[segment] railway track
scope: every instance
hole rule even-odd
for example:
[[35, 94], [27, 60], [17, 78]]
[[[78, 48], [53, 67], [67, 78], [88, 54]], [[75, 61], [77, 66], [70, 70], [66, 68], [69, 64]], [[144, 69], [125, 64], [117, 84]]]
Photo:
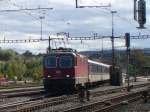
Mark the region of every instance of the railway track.
[[136, 96], [135, 98], [135, 96], [132, 98], [127, 99], [124, 101], [112, 103], [110, 106], [106, 106], [100, 109], [99, 108], [95, 110], [92, 111], [94, 112], [110, 112], [108, 111], [112, 112], [110, 111], [116, 107], [117, 109], [118, 106], [125, 105], [125, 103], [131, 103], [136, 101], [140, 99], [141, 99], [141, 94], [140, 96]]
[[41, 84], [37, 83], [33, 83], [29, 82], [25, 83], [21, 81], [22, 82], [18, 81], [16, 83], [12, 82], [7, 82], [3, 84], [3, 82], [0, 86], [0, 90], [11, 89], [19, 88], [23, 88], [36, 87], [43, 86], [42, 82]]
[[139, 99], [142, 98], [141, 92], [142, 92], [146, 89], [143, 89], [143, 90], [131, 92], [130, 93], [126, 93], [116, 96], [109, 98], [104, 99], [101, 101], [94, 102], [89, 104], [73, 108], [63, 111], [61, 112], [106, 112], [111, 111], [109, 110], [119, 105], [121, 105], [125, 103], [125, 102], [129, 102], [128, 103]]
[[17, 102], [14, 104], [12, 104], [12, 103], [0, 106], [0, 110], [3, 112], [23, 112], [25, 111], [30, 112], [31, 110], [33, 111], [39, 109], [45, 108], [51, 106], [57, 105], [62, 103], [66, 101], [73, 100], [78, 97], [75, 95], [73, 95], [68, 98], [68, 96], [62, 96], [54, 98], [48, 98], [48, 99], [43, 97], [43, 98], [32, 99], [19, 102]]
[[[34, 101], [30, 100], [22, 102], [18, 102], [18, 103], [11, 105], [13, 104], [4, 105], [0, 106], [0, 108], [1, 112], [26, 112], [24, 111], [29, 112], [34, 111], [45, 108], [49, 107], [53, 107], [57, 106], [56, 107], [62, 104], [68, 103], [71, 102], [76, 102], [74, 101], [78, 102], [79, 101], [77, 93], [76, 95], [66, 96], [62, 96], [54, 98], [43, 98], [39, 100], [40, 99], [38, 99]], [[106, 90], [104, 91], [91, 92], [91, 97], [93, 98], [98, 96], [105, 95], [103, 94], [107, 95], [119, 92], [120, 94], [116, 96], [122, 95], [126, 95], [121, 93], [124, 93], [125, 90], [126, 92], [126, 87], [118, 87], [118, 88]], [[149, 83], [145, 83], [147, 84], [135, 85], [134, 88], [144, 87], [145, 86], [149, 86]], [[111, 99], [107, 99], [107, 101], [105, 100], [106, 101], [101, 101], [101, 103], [105, 104], [104, 102], [106, 102], [110, 100]], [[129, 93], [126, 94], [129, 95]], [[70, 110], [71, 112], [73, 111], [71, 110]], [[132, 92], [131, 94], [133, 94]], [[105, 103], [107, 104], [109, 103]], [[94, 103], [93, 105], [95, 105]], [[69, 112], [69, 110], [67, 111]]]
[[38, 94], [36, 95], [44, 93], [44, 90], [42, 86], [40, 87], [36, 87], [22, 88], [13, 89], [3, 90], [0, 91], [0, 98], [8, 98], [17, 97], [24, 96], [34, 95]]

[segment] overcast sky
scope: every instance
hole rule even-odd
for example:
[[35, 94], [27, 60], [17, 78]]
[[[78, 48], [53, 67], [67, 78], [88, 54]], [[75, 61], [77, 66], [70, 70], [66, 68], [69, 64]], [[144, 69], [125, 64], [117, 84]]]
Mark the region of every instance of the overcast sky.
[[[21, 39], [36, 38], [40, 38], [40, 27], [41, 25], [39, 17], [41, 16], [45, 16], [45, 19], [43, 19], [43, 38], [48, 38], [49, 35], [53, 35], [59, 32], [69, 32], [71, 36], [92, 36], [94, 32], [100, 34], [98, 35], [111, 36], [111, 12], [103, 8], [81, 8], [75, 9], [75, 0], [0, 0], [0, 10], [8, 10], [25, 8], [29, 8], [46, 7], [53, 8], [53, 10], [41, 11], [31, 11], [9, 12], [0, 12], [0, 39], [6, 38], [7, 39]], [[147, 4], [147, 20], [146, 25], [147, 29], [143, 30], [137, 30], [138, 23], [133, 19], [133, 0], [79, 0], [79, 5], [105, 5], [112, 4], [108, 9], [117, 11], [114, 17], [114, 32], [115, 36], [123, 36], [126, 32], [130, 32], [132, 35], [145, 34], [150, 34], [150, 1], [146, 0]], [[97, 50], [102, 48], [102, 42], [103, 44], [103, 48], [109, 49], [111, 46], [110, 40], [106, 39], [102, 41], [82, 41], [84, 42], [76, 41], [77, 42], [72, 41], [68, 42], [67, 41], [61, 42], [56, 42], [57, 47], [59, 45], [65, 46], [70, 47], [76, 48], [79, 50], [84, 50], [93, 49]], [[45, 48], [49, 45], [46, 41], [45, 43], [40, 43], [18, 44], [0, 44], [0, 47], [5, 48], [12, 48], [18, 51], [22, 52], [26, 50], [30, 50], [36, 52], [45, 52]], [[150, 39], [145, 40], [141, 40], [131, 41], [132, 47], [137, 48], [150, 48]], [[115, 40], [116, 46], [124, 46], [124, 40]], [[55, 43], [52, 44], [55, 46]]]

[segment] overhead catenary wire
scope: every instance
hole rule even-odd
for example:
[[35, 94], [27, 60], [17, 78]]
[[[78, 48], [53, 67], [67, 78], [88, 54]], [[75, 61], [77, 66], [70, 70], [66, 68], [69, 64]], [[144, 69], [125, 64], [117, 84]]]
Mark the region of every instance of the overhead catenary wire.
[[[131, 21], [124, 17], [121, 17], [118, 13], [114, 15], [125, 21], [129, 23], [134, 26], [135, 26]], [[113, 10], [107, 7], [103, 7], [100, 9], [103, 9], [109, 12], [106, 13], [109, 13]], [[96, 0], [95, 3], [98, 3]], [[118, 12], [118, 11], [117, 10], [117, 12]]]
[[[53, 10], [54, 8], [49, 7], [43, 8], [37, 7], [39, 8], [33, 8], [33, 10], [21, 10], [23, 11], [30, 16], [37, 20], [39, 20], [39, 17], [33, 16], [33, 14], [29, 12], [26, 11], [42, 10], [44, 11], [49, 10]], [[17, 4], [12, 2], [10, 1], [12, 0], [7, 0], [11, 2], [9, 2], [10, 3], [14, 6], [19, 8], [22, 9], [22, 6], [21, 6]], [[43, 24], [49, 27], [54, 27], [50, 24], [49, 23], [49, 22], [44, 21]], [[64, 19], [63, 22], [65, 22]], [[26, 7], [25, 9], [27, 9]], [[48, 19], [47, 21], [49, 21]], [[49, 2], [48, 3], [49, 5]], [[45, 14], [46, 14], [46, 13], [45, 12]], [[46, 18], [45, 19], [46, 21]]]
[[[136, 28], [137, 27], [136, 24], [135, 24], [130, 20], [124, 17], [120, 16], [121, 15], [117, 13], [115, 16], [126, 22]], [[149, 32], [149, 28], [148, 27], [150, 27], [150, 25], [145, 25], [148, 26], [147, 28], [146, 26], [146, 28], [141, 30], [141, 31], [145, 30]], [[107, 9], [108, 11], [112, 11], [110, 9], [106, 8], [103, 9]], [[138, 28], [137, 30], [139, 30]]]
[[[115, 16], [119, 18], [124, 21], [125, 21], [131, 25], [135, 27], [137, 26], [130, 20], [126, 18], [121, 16], [117, 13]], [[109, 11], [104, 13], [109, 13], [113, 10], [108, 7], [102, 7], [98, 9], [103, 9]], [[150, 25], [145, 25], [147, 26], [149, 26], [145, 28], [147, 29], [142, 29], [148, 31], [149, 33], [149, 28], [148, 27], [150, 27]], [[96, 3], [99, 4], [98, 1], [94, 1], [96, 0], [92, 1]], [[117, 12], [118, 12], [118, 11], [117, 10]], [[138, 28], [138, 30], [139, 30], [139, 29]]]
[[[26, 12], [27, 9], [27, 11], [31, 9], [26, 8], [22, 9], [20, 8], [22, 8], [22, 7], [14, 3], [12, 3], [13, 5], [21, 9], [18, 9], [21, 10], [22, 10]], [[123, 20], [128, 22], [128, 23], [132, 24], [132, 22], [131, 22], [126, 18], [124, 18], [117, 14], [116, 16], [117, 16]], [[34, 17], [34, 18], [39, 20], [39, 16], [38, 18], [32, 15], [31, 13], [27, 12], [30, 16]], [[43, 8], [35, 8], [32, 10], [38, 10]], [[51, 26], [51, 25], [46, 23], [46, 25]], [[109, 11], [111, 10], [107, 8], [103, 8], [109, 10]], [[8, 0], [10, 1], [12, 0]], [[52, 9], [51, 7], [50, 9]], [[64, 22], [65, 22], [65, 21], [64, 20]], [[134, 25], [134, 24], [133, 23], [133, 25]]]
[[41, 7], [37, 8], [30, 8], [18, 9], [14, 9], [4, 10], [0, 10], [0, 12], [16, 12], [23, 11], [27, 11], [40, 10], [44, 10], [42, 9], [47, 10], [52, 10], [54, 8], [47, 8], [49, 7], [45, 8], [39, 8]]
[[[18, 8], [19, 8], [18, 11], [14, 11], [15, 12], [17, 12], [21, 9], [22, 9], [22, 6], [20, 6], [16, 4], [11, 2], [11, 0], [9, 0], [5, 2], [9, 2], [7, 3], [10, 4]], [[28, 10], [21, 10], [26, 14], [30, 16], [36, 20], [38, 20], [38, 18], [34, 16], [29, 12], [26, 11]], [[2, 10], [2, 12], [5, 12], [5, 10]], [[13, 11], [9, 11], [12, 12], [13, 12]], [[6, 10], [6, 12], [7, 12], [7, 11]]]
[[[81, 36], [72, 36], [66, 37], [64, 38], [57, 37], [57, 35], [54, 37], [50, 39], [53, 40], [61, 40], [62, 42], [66, 40], [66, 38], [67, 38], [68, 41], [75, 40], [81, 40], [79, 41], [88, 40], [95, 40], [104, 39], [108, 38], [108, 39], [112, 37], [110, 36], [99, 36], [99, 35], [92, 37], [94, 36], [83, 36], [85, 37]], [[40, 39], [31, 39], [31, 37], [28, 39], [13, 39], [15, 40], [11, 39], [9, 39], [3, 38], [5, 39], [0, 39], [0, 43], [29, 43], [36, 42], [49, 41], [49, 39], [47, 38], [43, 38], [42, 40]], [[150, 39], [150, 35], [131, 35], [131, 39], [139, 39], [137, 40], [141, 39], [139, 40], [144, 39]], [[117, 36], [119, 37], [115, 37], [113, 38], [120, 39], [124, 39], [125, 36]]]
[[[41, 40], [39, 39], [32, 39], [18, 40], [11, 40], [7, 39], [6, 41], [6, 38], [4, 42], [4, 40], [0, 40], [0, 43], [21, 43], [36, 42], [41, 42]], [[109, 38], [112, 36], [98, 36], [94, 37], [94, 38], [90, 36], [88, 37], [84, 36], [86, 37], [70, 37], [67, 39], [72, 40], [95, 40], [105, 38]], [[150, 38], [150, 35], [141, 35], [139, 36], [131, 36], [132, 38], [130, 39], [146, 39]], [[49, 39], [45, 39], [42, 41], [46, 41]], [[117, 38], [121, 38], [119, 37], [114, 37]], [[127, 21], [129, 22], [128, 19]], [[122, 37], [124, 37], [123, 35]]]
[[[15, 3], [14, 3], [10, 0], [4, 2], [8, 2], [6, 3], [10, 4], [20, 9], [10, 10], [2, 10], [2, 12], [24, 12], [26, 14], [30, 16], [34, 19], [39, 21], [40, 19], [38, 15], [38, 17], [33, 15], [31, 12], [31, 11], [42, 10], [46, 11], [47, 10], [53, 10], [53, 8], [49, 7], [45, 7], [31, 8], [21, 8], [23, 7], [19, 5]], [[44, 24], [50, 27], [52, 26], [49, 24], [44, 22]], [[29, 13], [29, 11], [30, 11], [30, 12]]]
[[[135, 27], [136, 27], [135, 24], [126, 18], [125, 17], [121, 17], [118, 13], [114, 15], [119, 18], [124, 21], [125, 21], [131, 25]], [[112, 9], [111, 9], [107, 7], [99, 7], [101, 8], [97, 8], [101, 10], [102, 9], [106, 10], [106, 12], [104, 13], [110, 14], [111, 11], [112, 13]], [[96, 4], [100, 4], [98, 2], [94, 0], [93, 2], [98, 3]], [[84, 8], [84, 7], [83, 6], [83, 8]], [[86, 8], [86, 7], [85, 6], [85, 8]]]

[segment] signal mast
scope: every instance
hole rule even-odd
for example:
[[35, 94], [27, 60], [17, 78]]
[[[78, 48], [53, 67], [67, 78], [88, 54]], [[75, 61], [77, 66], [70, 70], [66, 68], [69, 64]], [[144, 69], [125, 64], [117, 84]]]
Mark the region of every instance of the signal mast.
[[146, 22], [146, 4], [145, 0], [134, 0], [134, 20], [137, 21], [138, 21], [139, 25], [140, 26], [136, 28], [140, 29], [145, 29], [144, 25]]

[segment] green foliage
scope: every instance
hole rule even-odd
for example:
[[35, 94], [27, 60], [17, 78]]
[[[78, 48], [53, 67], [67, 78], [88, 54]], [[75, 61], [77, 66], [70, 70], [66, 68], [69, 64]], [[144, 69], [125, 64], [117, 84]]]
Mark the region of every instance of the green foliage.
[[150, 56], [145, 56], [145, 66], [150, 66]]
[[21, 55], [20, 55], [14, 51], [12, 50], [4, 50], [0, 49], [0, 75], [7, 76], [10, 80], [14, 80], [14, 77], [17, 77], [17, 80], [27, 80], [40, 81], [42, 76], [42, 67], [41, 63], [42, 59], [42, 55], [38, 56], [33, 55], [31, 52], [27, 51]]
[[4, 50], [0, 49], [0, 60], [5, 61], [7, 61], [14, 57], [17, 53], [9, 49], [8, 50]]
[[135, 76], [136, 74], [136, 76], [142, 73], [141, 72], [140, 70], [136, 68], [137, 67], [131, 64], [129, 64], [129, 68], [128, 66], [129, 70], [130, 77], [131, 76]]
[[145, 56], [143, 52], [141, 50], [135, 49], [133, 50], [132, 50], [130, 58], [130, 62], [135, 70], [136, 74], [139, 75], [143, 75], [142, 70], [143, 72], [143, 67], [147, 65], [147, 61], [148, 61], [146, 57], [150, 57], [149, 56]]
[[[138, 49], [132, 49], [130, 53], [130, 58], [129, 63], [130, 63], [128, 67], [129, 71], [129, 73], [131, 76], [138, 75], [144, 75], [143, 67], [148, 66], [150, 66], [150, 57], [149, 55], [145, 55], [143, 51]], [[125, 51], [124, 53], [116, 55], [117, 59], [115, 60], [117, 60], [117, 64], [123, 68], [124, 70], [125, 71], [126, 71], [127, 63], [127, 57]]]

